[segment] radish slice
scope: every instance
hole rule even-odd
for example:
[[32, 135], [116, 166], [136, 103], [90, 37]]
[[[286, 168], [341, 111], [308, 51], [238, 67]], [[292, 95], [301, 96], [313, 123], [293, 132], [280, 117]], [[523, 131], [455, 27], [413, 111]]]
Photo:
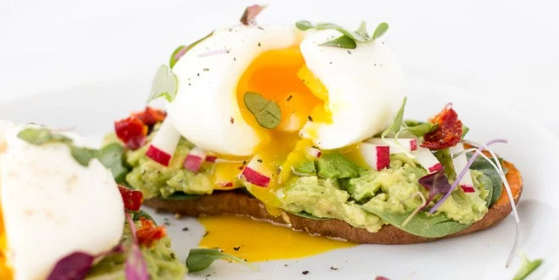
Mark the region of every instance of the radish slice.
[[206, 155], [206, 162], [215, 163], [217, 159], [217, 156], [213, 155]]
[[363, 142], [360, 146], [360, 151], [367, 164], [372, 168], [378, 171], [388, 167], [390, 164], [390, 147], [387, 145], [379, 145]]
[[176, 149], [181, 136], [174, 126], [169, 116], [163, 122], [152, 141], [146, 153], [146, 156], [159, 163], [167, 167]]
[[[451, 154], [453, 158], [453, 163], [456, 174], [458, 174], [466, 168], [468, 162], [466, 154], [464, 152], [464, 147], [462, 143], [458, 143], [458, 144], [454, 146], [449, 148]], [[475, 192], [471, 175], [469, 168], [468, 168], [463, 176], [460, 180], [459, 185], [464, 191], [468, 193], [471, 192]]]
[[415, 160], [423, 167], [431, 173], [436, 172], [442, 169], [442, 165], [429, 149], [421, 147], [420, 147], [416, 150], [411, 153], [415, 156]]
[[183, 164], [184, 167], [189, 170], [193, 172], [198, 172], [203, 163], [206, 159], [206, 153], [203, 149], [196, 147], [190, 151], [185, 160]]
[[264, 165], [262, 161], [257, 154], [248, 164], [244, 169], [241, 175], [246, 181], [257, 186], [263, 187], [267, 187], [270, 183], [272, 171], [271, 173]]
[[321, 149], [320, 151], [318, 148], [312, 147], [309, 147], [307, 148], [307, 152], [311, 157], [318, 158], [322, 155]]
[[391, 154], [400, 153], [411, 152], [417, 150], [418, 146], [417, 143], [417, 139], [402, 139], [398, 138], [397, 140], [395, 139], [369, 138], [365, 142], [378, 145], [388, 145], [391, 147], [390, 152]]

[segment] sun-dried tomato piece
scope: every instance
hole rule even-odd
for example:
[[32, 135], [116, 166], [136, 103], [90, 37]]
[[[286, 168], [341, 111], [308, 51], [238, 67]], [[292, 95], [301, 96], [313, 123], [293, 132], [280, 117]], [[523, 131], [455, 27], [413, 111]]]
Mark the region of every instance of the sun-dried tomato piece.
[[158, 109], [154, 109], [148, 106], [144, 111], [133, 113], [132, 116], [136, 117], [146, 125], [148, 126], [152, 126], [159, 122], [161, 122], [166, 118], [167, 114], [166, 112]]
[[132, 211], [136, 211], [140, 210], [140, 208], [143, 202], [143, 196], [142, 192], [134, 190], [132, 190], [123, 186], [119, 185], [118, 187], [122, 197], [124, 204], [126, 210]]
[[125, 144], [127, 148], [134, 150], [138, 149], [144, 145], [146, 141], [147, 131], [148, 133], [148, 127], [139, 119], [133, 116], [132, 116], [125, 119], [115, 122], [115, 131], [118, 138]]
[[461, 140], [462, 132], [462, 122], [458, 119], [458, 115], [452, 108], [452, 104], [448, 104], [441, 112], [429, 121], [435, 124], [439, 124], [436, 130], [424, 135], [424, 143], [420, 146], [434, 150], [442, 149], [454, 146]]
[[136, 232], [138, 242], [141, 246], [150, 247], [152, 246], [154, 242], [163, 238], [166, 236], [166, 228], [162, 226], [156, 226], [154, 222], [143, 217], [140, 218], [141, 223], [141, 227]]

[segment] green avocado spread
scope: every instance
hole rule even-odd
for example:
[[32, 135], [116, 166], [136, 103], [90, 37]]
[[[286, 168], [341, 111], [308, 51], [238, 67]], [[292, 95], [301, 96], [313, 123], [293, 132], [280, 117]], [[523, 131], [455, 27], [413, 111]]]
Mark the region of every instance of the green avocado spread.
[[[353, 226], [366, 229], [371, 232], [376, 232], [385, 224], [401, 223], [423, 204], [417, 193], [421, 193], [425, 197], [429, 197], [429, 191], [418, 183], [418, 179], [427, 175], [427, 171], [411, 158], [403, 154], [392, 154], [390, 158], [390, 167], [379, 171], [362, 168], [339, 153], [332, 151], [323, 154], [318, 160], [302, 162], [293, 167], [294, 175], [276, 191], [282, 209], [291, 213], [303, 213], [318, 218], [343, 220]], [[211, 194], [214, 190], [211, 178], [211, 169], [202, 168], [199, 172], [195, 173], [183, 168], [182, 164], [193, 145], [182, 138], [168, 168], [163, 166], [145, 156], [148, 145], [135, 151], [127, 151], [123, 158], [132, 170], [126, 175], [126, 183], [143, 192], [146, 198], [154, 197], [171, 198], [178, 195], [202, 195]], [[456, 188], [449, 198], [437, 210], [433, 215], [422, 213], [417, 219], [426, 218], [424, 223], [410, 223], [409, 227], [401, 227], [411, 233], [426, 236], [443, 236], [462, 229], [479, 220], [487, 213], [490, 202], [488, 196], [492, 193], [493, 187], [491, 178], [481, 171], [471, 170], [472, 179], [476, 192], [466, 193], [460, 188]], [[445, 228], [432, 227], [442, 232], [424, 234], [424, 228], [429, 228], [431, 221], [445, 224]], [[434, 206], [433, 201], [425, 208]], [[418, 230], [411, 228], [415, 224]]]

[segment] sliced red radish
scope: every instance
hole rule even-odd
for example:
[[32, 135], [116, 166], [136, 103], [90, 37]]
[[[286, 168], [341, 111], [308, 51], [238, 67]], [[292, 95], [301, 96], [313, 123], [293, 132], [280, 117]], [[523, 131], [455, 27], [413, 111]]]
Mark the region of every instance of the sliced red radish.
[[181, 136], [179, 132], [175, 129], [169, 117], [167, 117], [163, 122], [152, 141], [146, 153], [146, 156], [159, 163], [167, 167], [175, 151]]
[[321, 150], [320, 150], [317, 148], [313, 147], [309, 147], [306, 149], [308, 154], [312, 157], [317, 158], [319, 158], [322, 154]]
[[184, 168], [193, 172], [198, 172], [200, 168], [206, 159], [206, 153], [203, 149], [196, 147], [194, 147], [189, 153], [186, 158], [183, 164]]
[[414, 151], [411, 154], [415, 156], [415, 160], [423, 167], [431, 173], [438, 171], [442, 169], [442, 165], [429, 149], [421, 147], [419, 147]]
[[265, 166], [261, 158], [257, 154], [248, 164], [244, 169], [241, 175], [246, 181], [257, 186], [263, 187], [267, 187], [270, 183], [272, 171], [271, 173]]
[[360, 145], [360, 151], [367, 164], [372, 168], [378, 171], [388, 167], [390, 164], [390, 147], [387, 145], [378, 145], [365, 142]]
[[[466, 154], [464, 151], [464, 147], [462, 143], [458, 143], [458, 144], [454, 146], [449, 148], [451, 154], [453, 158], [453, 163], [456, 174], [458, 174], [464, 170], [467, 165], [468, 161]], [[471, 175], [469, 168], [459, 182], [459, 186], [466, 192], [475, 192], [475, 191]]]
[[413, 138], [414, 139], [404, 138], [398, 138], [396, 143], [396, 139], [390, 138], [385, 138], [384, 140], [381, 138], [369, 138], [365, 142], [378, 145], [388, 145], [391, 147], [390, 152], [391, 154], [407, 152], [411, 152], [417, 150], [418, 146], [417, 143], [417, 139]]
[[213, 155], [206, 155], [206, 162], [215, 163], [217, 159], [217, 156]]

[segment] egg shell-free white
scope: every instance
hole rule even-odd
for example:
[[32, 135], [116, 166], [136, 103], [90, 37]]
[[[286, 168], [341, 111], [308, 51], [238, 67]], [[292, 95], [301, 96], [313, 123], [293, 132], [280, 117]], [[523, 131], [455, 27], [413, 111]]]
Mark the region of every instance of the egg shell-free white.
[[[32, 145], [18, 138], [17, 134], [21, 128], [9, 128], [3, 132], [7, 145], [5, 153], [0, 156], [0, 196], [8, 244], [8, 253], [15, 271], [15, 280], [44, 280], [59, 260], [71, 253], [78, 251], [94, 254], [109, 250], [119, 243], [122, 236], [124, 221], [124, 211], [122, 199], [111, 173], [96, 159], [92, 160], [88, 167], [81, 166], [71, 155], [68, 146], [61, 144], [49, 144], [41, 146]], [[72, 136], [76, 141], [81, 142], [80, 138]]]

